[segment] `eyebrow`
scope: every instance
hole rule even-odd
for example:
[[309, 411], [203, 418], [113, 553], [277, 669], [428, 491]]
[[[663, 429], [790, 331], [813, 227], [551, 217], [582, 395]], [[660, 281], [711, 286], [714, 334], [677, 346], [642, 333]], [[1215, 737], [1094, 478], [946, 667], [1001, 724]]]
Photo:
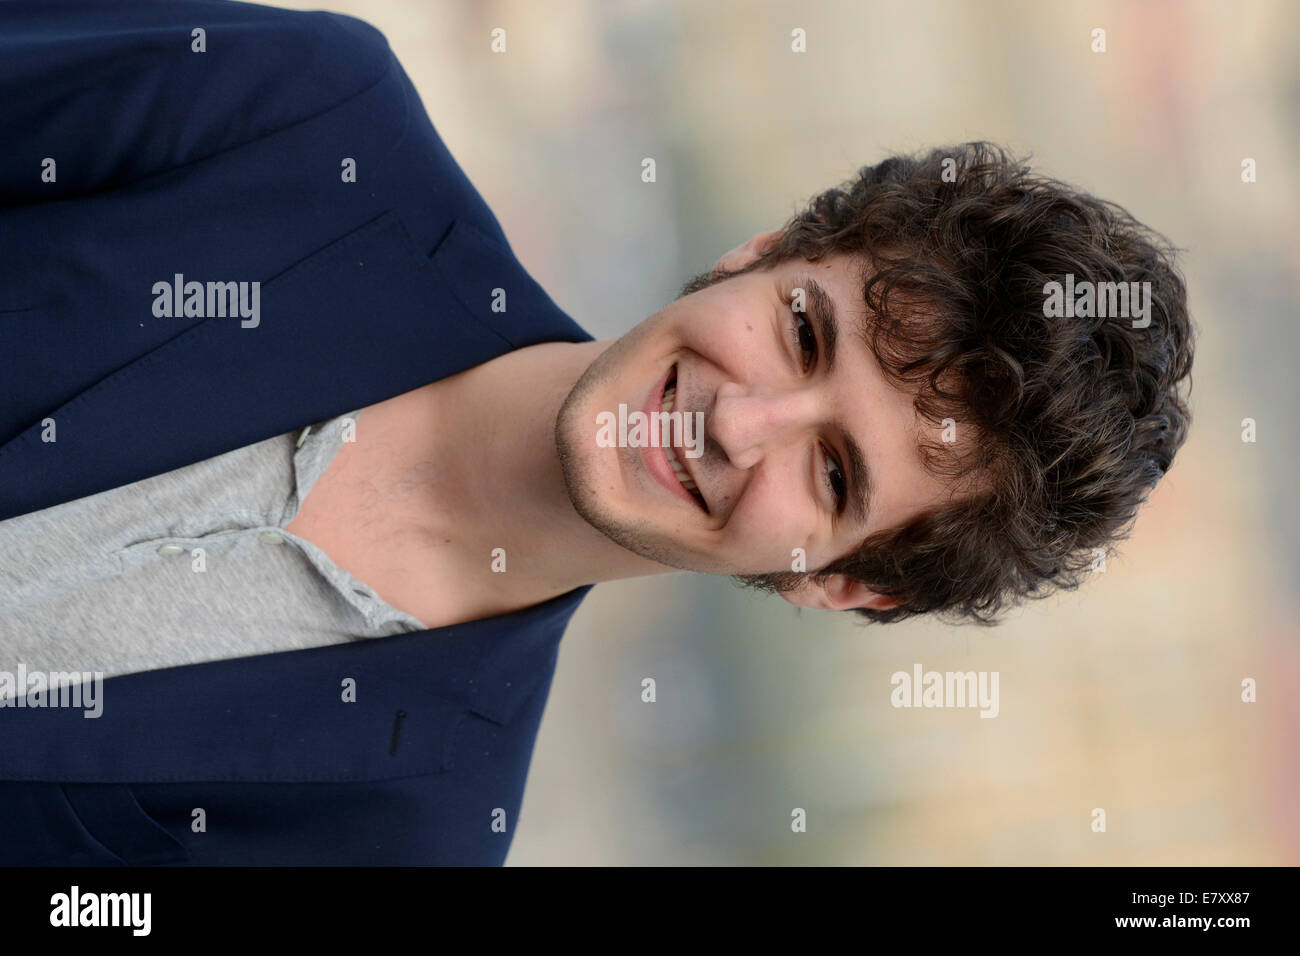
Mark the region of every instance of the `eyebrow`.
[[833, 372], [836, 349], [838, 317], [833, 299], [825, 289], [814, 278], [806, 277], [800, 283], [808, 292], [810, 300], [810, 313], [822, 343], [822, 350], [825, 361], [825, 372]]
[[[809, 313], [816, 328], [821, 344], [825, 374], [833, 372], [837, 340], [839, 320], [834, 300], [823, 286], [810, 276], [805, 276], [799, 283], [809, 294]], [[860, 447], [846, 429], [841, 427], [848, 458], [850, 489], [848, 496], [848, 504], [852, 518], [859, 524], [866, 524], [870, 506], [871, 490], [870, 471], [867, 464], [867, 460]]]

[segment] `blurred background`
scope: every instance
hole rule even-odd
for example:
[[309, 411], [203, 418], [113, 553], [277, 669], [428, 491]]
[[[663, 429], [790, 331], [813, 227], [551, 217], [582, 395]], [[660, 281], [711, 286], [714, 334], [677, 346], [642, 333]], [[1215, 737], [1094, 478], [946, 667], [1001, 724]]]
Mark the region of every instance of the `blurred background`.
[[[354, 14], [382, 30], [420, 92], [435, 127], [500, 220], [519, 258], [562, 308], [598, 339], [616, 338], [676, 296], [682, 282], [755, 233], [781, 225], [807, 198], [887, 154], [983, 137], [1032, 155], [1035, 168], [1117, 202], [1180, 245], [1198, 336], [1191, 437], [1115, 559], [1079, 591], [1025, 607], [994, 630], [918, 621], [874, 627], [737, 588], [728, 578], [681, 574], [600, 585], [585, 600], [565, 636], [509, 862], [513, 865], [1064, 865], [1300, 864], [1300, 509], [1296, 508], [1300, 250], [1295, 159], [1300, 148], [1300, 5], [1284, 1], [1207, 2], [626, 2], [439, 0], [283, 0], [279, 5]], [[992, 720], [971, 709], [892, 708], [890, 674], [923, 670], [999, 672], [1000, 714]], [[641, 158], [657, 160], [657, 183], [641, 182]], [[644, 677], [656, 679], [658, 702], [640, 701]], [[506, 53], [491, 53], [491, 30], [506, 30]], [[1242, 159], [1256, 160], [1258, 182], [1242, 183]], [[791, 832], [792, 809], [807, 811], [807, 832]], [[1242, 419], [1257, 422], [1257, 442], [1242, 442]], [[1257, 681], [1258, 702], [1242, 702], [1244, 679]], [[806, 53], [791, 52], [793, 30], [806, 31]], [[1092, 831], [1093, 808], [1106, 810], [1106, 832]], [[1092, 52], [1094, 28], [1105, 29], [1106, 52]]]

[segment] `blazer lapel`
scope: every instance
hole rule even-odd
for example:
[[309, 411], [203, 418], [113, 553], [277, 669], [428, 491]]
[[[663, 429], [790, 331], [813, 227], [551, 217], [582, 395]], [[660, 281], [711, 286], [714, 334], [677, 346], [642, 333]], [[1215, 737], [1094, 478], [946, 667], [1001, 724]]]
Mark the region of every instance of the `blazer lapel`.
[[0, 710], [0, 780], [110, 783], [189, 781], [307, 782], [375, 780], [452, 770], [457, 727], [471, 713], [504, 726], [543, 680], [549, 687], [563, 630], [590, 585], [519, 612], [438, 629], [295, 651], [143, 672], [103, 680], [99, 717], [70, 707], [6, 707]]
[[[39, 421], [0, 447], [0, 520], [62, 503], [169, 471], [350, 410], [379, 402], [535, 342], [591, 338], [551, 301], [509, 251], [461, 219], [454, 222], [431, 256], [418, 249], [395, 212], [386, 212], [262, 284], [260, 324], [245, 329], [237, 317], [208, 317], [48, 413], [56, 424], [56, 442], [44, 442]], [[508, 312], [492, 312], [493, 289], [507, 290]]]

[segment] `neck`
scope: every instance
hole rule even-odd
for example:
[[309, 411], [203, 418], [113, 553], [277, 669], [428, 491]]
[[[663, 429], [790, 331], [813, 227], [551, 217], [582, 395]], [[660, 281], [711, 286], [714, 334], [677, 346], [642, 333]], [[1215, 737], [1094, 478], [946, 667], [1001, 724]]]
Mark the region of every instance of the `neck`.
[[[547, 600], [581, 585], [677, 570], [629, 552], [592, 527], [574, 510], [567, 493], [555, 441], [556, 418], [565, 397], [586, 368], [611, 342], [547, 343], [509, 352], [487, 363], [398, 397], [393, 412], [403, 439], [393, 449], [402, 459], [400, 470], [414, 490], [407, 519], [439, 552], [444, 566], [469, 569], [463, 578], [486, 613], [507, 611]], [[494, 557], [504, 556], [505, 573], [492, 573]]]

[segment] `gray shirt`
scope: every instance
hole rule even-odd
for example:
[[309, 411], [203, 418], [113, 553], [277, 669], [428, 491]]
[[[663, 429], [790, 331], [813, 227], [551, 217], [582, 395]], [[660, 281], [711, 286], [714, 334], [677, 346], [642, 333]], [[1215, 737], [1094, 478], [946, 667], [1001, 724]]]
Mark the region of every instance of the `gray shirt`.
[[346, 439], [355, 432], [360, 410], [121, 487], [0, 522], [0, 670], [53, 671], [102, 672], [105, 678], [145, 670], [298, 649], [427, 629], [418, 619], [391, 606], [313, 544], [284, 530]]

